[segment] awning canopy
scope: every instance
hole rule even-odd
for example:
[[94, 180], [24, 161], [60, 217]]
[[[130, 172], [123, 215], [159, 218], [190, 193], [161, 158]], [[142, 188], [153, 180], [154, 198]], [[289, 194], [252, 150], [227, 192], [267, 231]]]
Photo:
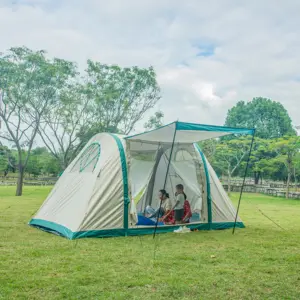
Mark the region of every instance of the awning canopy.
[[127, 140], [134, 141], [146, 142], [151, 143], [173, 143], [173, 139], [175, 143], [192, 143], [210, 139], [233, 134], [247, 134], [251, 135], [254, 133], [254, 129], [238, 128], [226, 127], [222, 126], [204, 125], [200, 124], [186, 123], [177, 121], [170, 124], [166, 125], [154, 130], [131, 136], [126, 137]]

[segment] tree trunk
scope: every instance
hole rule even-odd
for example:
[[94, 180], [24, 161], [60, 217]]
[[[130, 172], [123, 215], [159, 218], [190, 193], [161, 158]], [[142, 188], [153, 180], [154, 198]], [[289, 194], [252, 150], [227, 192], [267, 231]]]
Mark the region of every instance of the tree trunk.
[[291, 176], [291, 172], [289, 170], [288, 175], [286, 187], [286, 199], [290, 198], [289, 197], [290, 183]]
[[260, 176], [260, 172], [254, 172], [254, 175], [255, 185], [258, 185], [259, 183]]
[[19, 170], [17, 182], [16, 195], [17, 196], [21, 196], [23, 191], [23, 185], [24, 175], [24, 171], [25, 171], [22, 165], [19, 165], [18, 170]]

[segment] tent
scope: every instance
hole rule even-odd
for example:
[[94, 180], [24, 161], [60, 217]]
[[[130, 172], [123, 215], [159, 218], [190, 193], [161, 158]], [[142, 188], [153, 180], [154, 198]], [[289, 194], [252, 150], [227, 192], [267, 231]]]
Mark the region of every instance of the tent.
[[169, 225], [160, 225], [156, 228], [152, 225], [139, 225], [138, 221], [146, 206], [159, 207], [158, 190], [165, 188], [173, 200], [175, 186], [180, 183], [184, 185], [185, 189], [193, 214], [189, 227], [193, 229], [226, 229], [235, 226], [243, 229], [244, 225], [240, 219], [235, 220], [236, 211], [221, 184], [216, 174], [196, 142], [231, 134], [253, 134], [253, 130], [177, 122], [174, 122], [155, 130], [132, 136], [124, 136], [106, 133], [101, 133], [94, 136], [66, 169], [41, 207], [29, 224], [42, 230], [60, 235], [70, 239], [89, 237], [129, 236], [146, 234], [174, 231], [179, 226]]

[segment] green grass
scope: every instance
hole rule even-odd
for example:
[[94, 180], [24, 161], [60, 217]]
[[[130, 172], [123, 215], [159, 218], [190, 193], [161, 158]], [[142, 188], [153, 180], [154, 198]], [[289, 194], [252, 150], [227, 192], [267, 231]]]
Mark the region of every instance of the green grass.
[[[144, 299], [232, 299], [300, 299], [300, 201], [279, 199], [261, 195], [245, 194], [241, 207], [241, 216], [247, 228], [237, 230], [233, 237], [231, 230], [206, 232], [202, 231], [181, 235], [172, 233], [159, 235], [157, 239], [156, 258], [153, 262], [155, 243], [151, 236], [101, 239], [86, 239], [71, 241], [29, 227], [27, 223], [43, 201], [50, 189], [46, 187], [25, 187], [24, 196], [20, 198], [14, 197], [14, 187], [0, 187], [0, 299]], [[285, 229], [281, 229], [260, 213], [258, 209]], [[233, 193], [232, 197], [236, 203], [237, 195]]]

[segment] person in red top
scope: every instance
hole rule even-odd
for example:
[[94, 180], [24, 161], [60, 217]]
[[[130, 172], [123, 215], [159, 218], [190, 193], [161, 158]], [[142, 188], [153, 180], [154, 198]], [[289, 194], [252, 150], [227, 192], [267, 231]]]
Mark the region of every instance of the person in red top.
[[189, 202], [188, 200], [185, 200], [184, 205], [184, 216], [182, 220], [183, 223], [189, 223], [190, 221], [191, 216], [192, 218], [192, 214]]
[[[188, 200], [185, 200], [184, 205], [184, 217], [183, 215], [182, 223], [184, 223], [185, 224], [190, 222], [190, 218], [192, 217], [192, 213], [189, 202]], [[165, 215], [165, 216], [160, 219], [160, 221], [165, 223], [167, 225], [171, 225], [175, 224], [175, 221], [174, 210], [170, 211]]]

